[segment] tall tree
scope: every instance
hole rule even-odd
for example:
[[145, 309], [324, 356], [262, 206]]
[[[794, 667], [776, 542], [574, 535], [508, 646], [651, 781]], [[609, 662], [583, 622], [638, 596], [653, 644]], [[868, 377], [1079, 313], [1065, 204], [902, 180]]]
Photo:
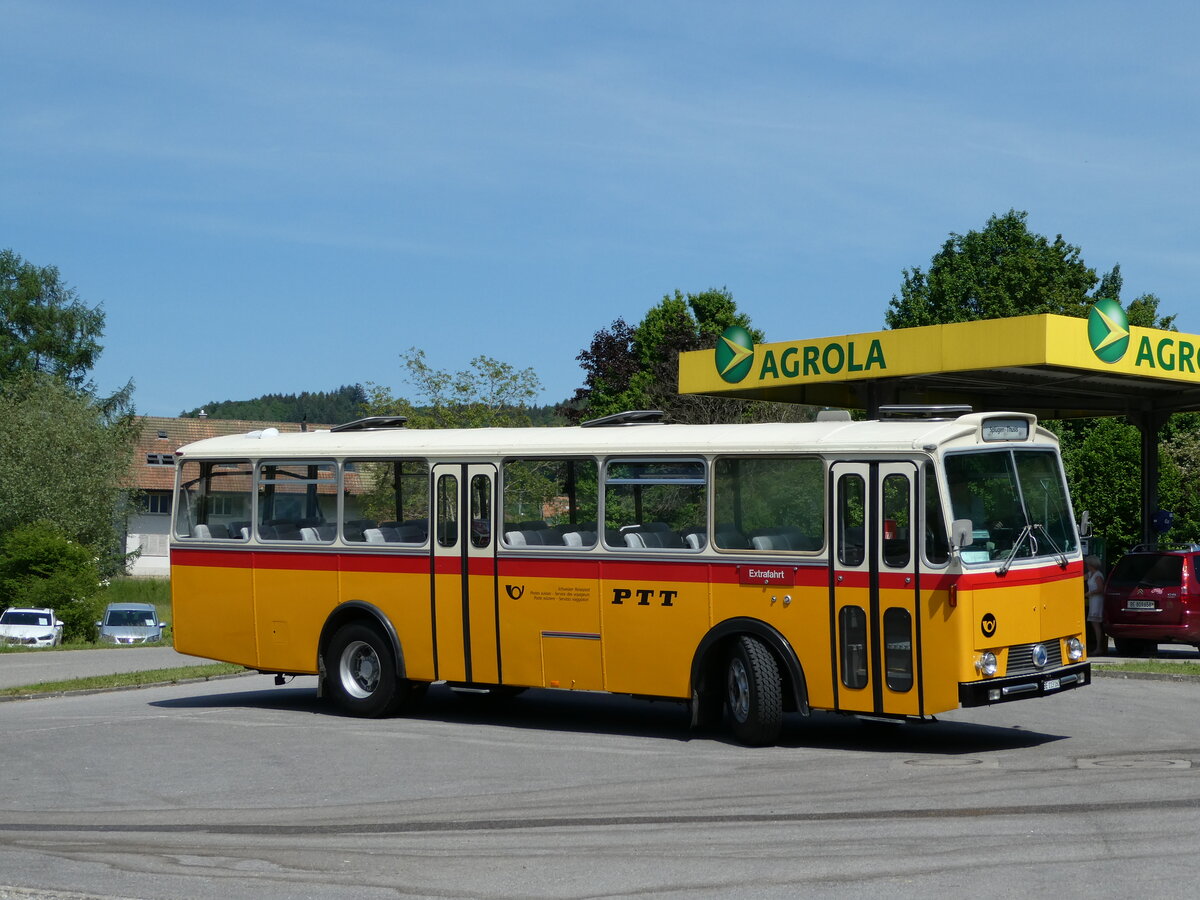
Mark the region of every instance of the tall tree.
[[[1027, 230], [1027, 213], [1012, 210], [1001, 216], [992, 215], [982, 230], [950, 235], [925, 272], [919, 266], [904, 270], [900, 296], [893, 296], [884, 318], [889, 329], [1045, 313], [1086, 317], [1092, 303], [1102, 297], [1121, 302], [1123, 279], [1119, 264], [1101, 277], [1081, 259], [1081, 250], [1057, 235], [1053, 241]], [[1110, 551], [1121, 553], [1141, 534], [1139, 492], [1140, 440], [1136, 427], [1120, 420], [1088, 419], [1044, 423], [1059, 435], [1069, 483], [1077, 511], [1088, 510], [1099, 534], [1108, 538]], [[1160, 316], [1158, 297], [1144, 293], [1125, 306], [1130, 325], [1173, 330], [1174, 316]], [[1163, 497], [1174, 497], [1186, 490], [1172, 455], [1161, 455]]]
[[423, 350], [412, 348], [401, 357], [405, 370], [404, 379], [415, 389], [416, 401], [394, 396], [390, 388], [371, 383], [367, 384], [364, 411], [369, 415], [406, 415], [409, 428], [466, 428], [531, 425], [530, 405], [541, 389], [541, 383], [532, 368], [517, 369], [510, 364], [482, 355], [471, 360], [472, 368], [453, 373], [430, 366]]
[[675, 422], [727, 422], [804, 417], [808, 410], [790, 405], [678, 394], [678, 359], [681, 352], [711, 348], [724, 330], [735, 325], [746, 328], [757, 343], [763, 340], [762, 332], [752, 327], [749, 316], [739, 311], [731, 293], [725, 288], [684, 295], [678, 289], [650, 309], [635, 328], [620, 319], [595, 334], [590, 345], [577, 356], [585, 373], [584, 385], [561, 410], [573, 422], [577, 422], [635, 409], [659, 409]]
[[0, 423], [0, 539], [20, 528], [48, 529], [63, 539], [84, 546], [107, 575], [121, 570], [125, 556], [119, 544], [119, 524], [129, 500], [123, 486], [137, 434], [130, 401], [132, 382], [107, 399], [97, 397], [87, 378], [100, 352], [104, 318], [103, 310], [83, 304], [53, 266], [37, 267], [8, 250], [0, 252]]
[[88, 547], [95, 556], [102, 557], [109, 572], [123, 554], [117, 543], [116, 524], [127, 510], [128, 499], [123, 483], [130, 468], [138, 427], [129, 411], [76, 389], [57, 377], [34, 372], [7, 379], [0, 387], [0, 495], [0, 536], [16, 526], [48, 521], [70, 539]]
[[890, 329], [1047, 313], [1085, 317], [1092, 299], [1088, 294], [1097, 282], [1096, 272], [1082, 261], [1079, 248], [1065, 242], [1060, 234], [1053, 241], [1029, 231], [1026, 224], [1027, 212], [1012, 210], [1002, 216], [991, 216], [982, 231], [970, 231], [964, 235], [952, 233], [934, 257], [927, 272], [918, 267], [904, 270], [900, 296], [893, 296], [884, 320]]
[[11, 250], [2, 250], [0, 254], [0, 381], [23, 373], [38, 372], [54, 375], [77, 387], [81, 387], [101, 350], [99, 339], [103, 332], [105, 317], [101, 307], [90, 307], [79, 300], [74, 290], [62, 282], [57, 267], [39, 267], [25, 261]]

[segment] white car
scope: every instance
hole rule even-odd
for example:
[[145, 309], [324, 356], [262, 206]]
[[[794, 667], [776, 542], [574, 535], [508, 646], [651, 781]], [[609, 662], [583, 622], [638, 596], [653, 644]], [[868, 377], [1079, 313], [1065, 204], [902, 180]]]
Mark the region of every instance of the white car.
[[43, 647], [57, 646], [62, 642], [63, 622], [57, 619], [53, 610], [48, 608], [9, 608], [0, 613], [0, 643], [4, 644]]

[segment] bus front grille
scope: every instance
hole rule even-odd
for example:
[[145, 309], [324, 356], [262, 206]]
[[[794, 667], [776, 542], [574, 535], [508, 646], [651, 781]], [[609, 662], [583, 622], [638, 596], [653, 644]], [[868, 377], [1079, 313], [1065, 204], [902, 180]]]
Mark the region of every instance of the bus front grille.
[[1034, 673], [1060, 667], [1062, 663], [1062, 644], [1060, 639], [1053, 639], [1040, 643], [1045, 650], [1047, 659], [1045, 664], [1040, 667], [1034, 664], [1034, 648], [1039, 645], [1033, 643], [1013, 646], [1009, 649], [1006, 675]]

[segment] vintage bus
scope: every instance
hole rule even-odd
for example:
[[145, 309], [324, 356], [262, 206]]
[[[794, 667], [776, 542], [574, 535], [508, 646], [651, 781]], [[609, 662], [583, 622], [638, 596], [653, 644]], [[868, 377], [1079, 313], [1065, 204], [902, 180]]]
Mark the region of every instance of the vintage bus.
[[1089, 683], [1084, 638], [1080, 547], [1055, 439], [1028, 414], [885, 408], [877, 421], [855, 421], [839, 410], [802, 424], [683, 425], [658, 423], [651, 413], [631, 413], [564, 428], [415, 430], [394, 419], [370, 418], [324, 431], [284, 433], [272, 429], [199, 441], [179, 449], [171, 551], [176, 649], [278, 675], [318, 674], [318, 690], [351, 714], [374, 716], [404, 709], [435, 681], [460, 689], [512, 692], [527, 688], [613, 692], [689, 703], [694, 726], [726, 723], [745, 744], [774, 743], [786, 712], [820, 710], [893, 720], [927, 719], [947, 710], [1054, 694]]

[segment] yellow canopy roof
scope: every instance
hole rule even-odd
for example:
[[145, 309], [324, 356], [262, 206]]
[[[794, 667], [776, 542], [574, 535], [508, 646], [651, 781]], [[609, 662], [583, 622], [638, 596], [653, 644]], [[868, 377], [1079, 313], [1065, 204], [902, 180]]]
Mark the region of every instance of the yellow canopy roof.
[[1122, 308], [1110, 301], [1097, 301], [1088, 318], [1042, 315], [958, 323], [755, 345], [743, 328], [727, 329], [713, 349], [680, 354], [679, 393], [718, 395], [873, 410], [883, 404], [966, 403], [981, 411], [1007, 409], [1035, 412], [1041, 419], [1200, 410], [1200, 336], [1126, 325]]

